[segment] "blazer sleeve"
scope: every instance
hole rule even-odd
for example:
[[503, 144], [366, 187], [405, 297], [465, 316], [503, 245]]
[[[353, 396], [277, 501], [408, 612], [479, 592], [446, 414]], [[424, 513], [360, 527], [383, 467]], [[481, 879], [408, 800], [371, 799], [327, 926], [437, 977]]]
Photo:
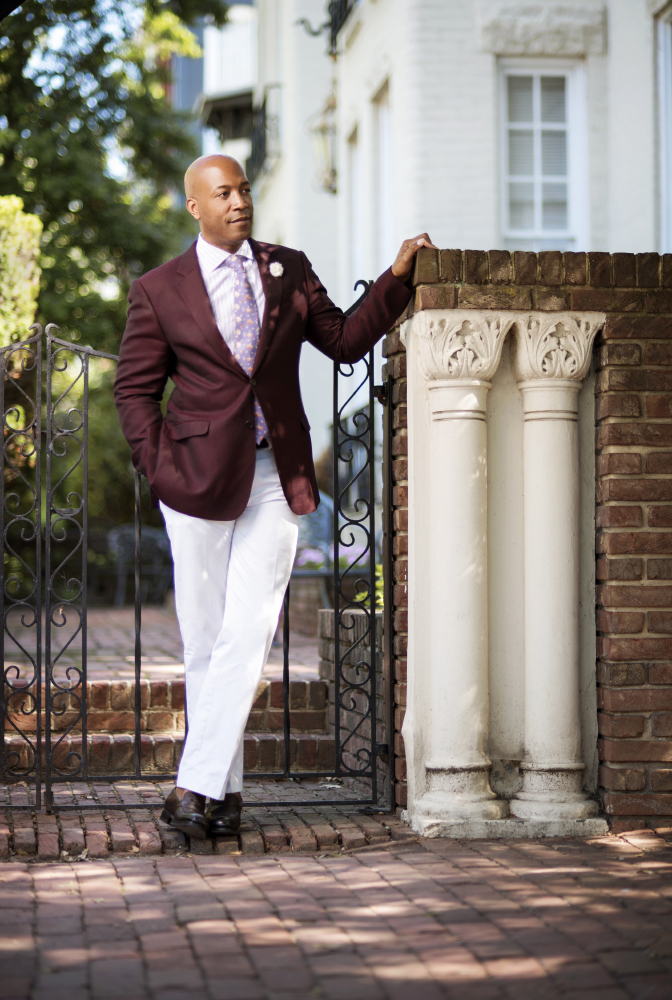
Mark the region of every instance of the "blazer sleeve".
[[373, 285], [369, 294], [357, 311], [348, 318], [331, 300], [308, 260], [302, 252], [308, 292], [308, 310], [305, 338], [328, 357], [339, 362], [353, 363], [364, 357], [381, 337], [390, 329], [404, 310], [413, 295], [412, 290], [393, 275], [391, 269], [386, 270]]
[[151, 480], [157, 455], [163, 418], [161, 402], [167, 380], [174, 368], [174, 356], [148, 296], [140, 281], [135, 280], [129, 292], [129, 307], [126, 326], [122, 341], [114, 388], [114, 398], [119, 414], [122, 431], [132, 450], [132, 461], [135, 468]]

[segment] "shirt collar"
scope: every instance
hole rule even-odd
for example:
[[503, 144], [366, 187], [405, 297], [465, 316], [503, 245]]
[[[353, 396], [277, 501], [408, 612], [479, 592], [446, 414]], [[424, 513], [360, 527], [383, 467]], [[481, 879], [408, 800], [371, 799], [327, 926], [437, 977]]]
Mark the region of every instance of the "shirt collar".
[[[196, 252], [201, 269], [207, 272], [212, 272], [222, 264], [222, 262], [232, 255], [228, 252], [205, 241], [201, 234], [199, 234], [196, 245]], [[236, 256], [253, 259], [254, 255], [252, 250], [248, 241], [246, 239], [236, 252]]]

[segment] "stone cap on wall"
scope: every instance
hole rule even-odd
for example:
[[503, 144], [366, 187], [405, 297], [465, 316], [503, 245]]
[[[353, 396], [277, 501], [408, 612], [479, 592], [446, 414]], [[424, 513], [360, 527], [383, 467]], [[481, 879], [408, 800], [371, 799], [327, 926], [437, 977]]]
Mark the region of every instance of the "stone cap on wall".
[[475, 309], [563, 311], [567, 310], [657, 314], [672, 313], [672, 254], [543, 251], [537, 252], [494, 250], [487, 251], [423, 248], [417, 253], [413, 281], [416, 295], [403, 319], [419, 310], [460, 308]]

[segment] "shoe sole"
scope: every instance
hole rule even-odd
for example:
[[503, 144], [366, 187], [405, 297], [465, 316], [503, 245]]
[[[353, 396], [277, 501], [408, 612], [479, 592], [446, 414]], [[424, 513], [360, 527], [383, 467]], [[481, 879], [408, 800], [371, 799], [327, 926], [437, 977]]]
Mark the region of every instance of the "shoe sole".
[[161, 821], [175, 829], [197, 839], [205, 840], [208, 836], [208, 832], [202, 827], [192, 823], [175, 821], [174, 817], [164, 809], [160, 817]]
[[211, 827], [211, 834], [213, 837], [224, 836], [237, 836], [240, 830], [240, 823], [234, 827], [236, 828], [224, 829], [212, 826]]

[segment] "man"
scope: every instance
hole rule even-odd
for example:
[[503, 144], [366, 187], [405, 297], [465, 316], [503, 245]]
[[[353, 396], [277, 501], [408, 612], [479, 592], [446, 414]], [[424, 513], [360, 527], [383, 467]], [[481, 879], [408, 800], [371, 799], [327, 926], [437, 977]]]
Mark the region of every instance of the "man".
[[[176, 608], [183, 641], [189, 728], [175, 789], [167, 798], [161, 819], [194, 837], [235, 833], [240, 825], [244, 728], [271, 644], [294, 559], [298, 534], [298, 515], [313, 512], [319, 501], [313, 466], [308, 422], [301, 401], [298, 373], [301, 345], [305, 339], [331, 358], [350, 363], [362, 358], [400, 315], [411, 297], [408, 281], [417, 249], [432, 245], [427, 234], [405, 241], [392, 267], [381, 276], [355, 314], [349, 319], [331, 302], [303, 252], [251, 240], [253, 212], [250, 184], [238, 162], [219, 154], [196, 159], [185, 174], [186, 208], [200, 224], [200, 238], [187, 252], [133, 282], [115, 386], [115, 400], [135, 468], [145, 475], [160, 501], [174, 560]], [[169, 377], [175, 383], [164, 420], [160, 403]]]

